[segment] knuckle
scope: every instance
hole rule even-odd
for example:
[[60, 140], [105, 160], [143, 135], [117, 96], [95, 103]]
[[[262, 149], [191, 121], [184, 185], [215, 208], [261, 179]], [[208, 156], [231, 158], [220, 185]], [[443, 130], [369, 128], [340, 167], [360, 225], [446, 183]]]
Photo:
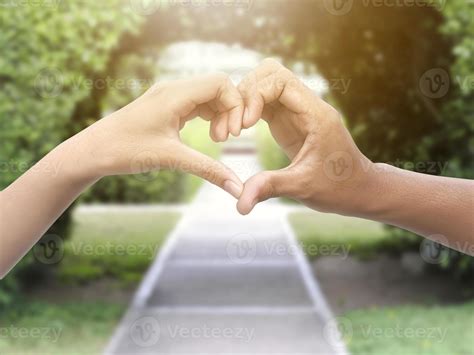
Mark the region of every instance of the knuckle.
[[237, 87], [237, 88], [241, 93], [245, 95], [249, 92], [252, 85], [252, 79], [249, 77], [245, 77], [239, 84]]
[[300, 200], [308, 200], [312, 197], [313, 193], [312, 189], [313, 189], [312, 179], [307, 176], [309, 175], [304, 174], [300, 174], [298, 178], [299, 184], [298, 188], [296, 192], [296, 197]]
[[277, 196], [277, 191], [274, 184], [272, 177], [272, 173], [268, 172], [266, 172], [261, 175], [263, 181], [265, 182], [261, 191], [260, 199], [262, 200], [266, 200]]
[[324, 115], [327, 123], [332, 130], [339, 129], [342, 124], [343, 126], [343, 119], [341, 114], [336, 109], [329, 105], [328, 105], [325, 111]]
[[213, 77], [217, 82], [222, 84], [223, 85], [227, 84], [230, 80], [230, 78], [228, 74], [224, 72], [218, 72], [214, 74], [213, 73]]
[[286, 83], [287, 86], [293, 86], [291, 87], [297, 86], [298, 82], [299, 84], [299, 80], [287, 67], [283, 67], [278, 70], [277, 75], [278, 79]]
[[270, 68], [278, 69], [278, 68], [282, 67], [282, 64], [273, 58], [265, 58], [261, 63], [262, 66]]

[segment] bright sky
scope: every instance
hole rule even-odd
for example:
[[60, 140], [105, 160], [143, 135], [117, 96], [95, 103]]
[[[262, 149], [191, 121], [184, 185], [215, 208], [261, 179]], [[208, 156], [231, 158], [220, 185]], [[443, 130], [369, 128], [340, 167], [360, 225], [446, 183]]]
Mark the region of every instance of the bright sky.
[[[221, 43], [215, 43], [193, 41], [189, 42], [181, 42], [173, 44], [164, 50], [158, 63], [163, 72], [158, 79], [164, 80], [219, 71], [229, 73], [233, 81], [237, 83], [250, 71], [260, 63], [263, 57], [260, 53], [247, 49], [243, 48], [239, 45], [228, 45]], [[328, 82], [316, 74], [309, 74], [305, 73], [305, 67], [303, 63], [296, 63], [291, 69], [296, 72], [305, 83], [319, 95], [324, 95], [328, 90]]]

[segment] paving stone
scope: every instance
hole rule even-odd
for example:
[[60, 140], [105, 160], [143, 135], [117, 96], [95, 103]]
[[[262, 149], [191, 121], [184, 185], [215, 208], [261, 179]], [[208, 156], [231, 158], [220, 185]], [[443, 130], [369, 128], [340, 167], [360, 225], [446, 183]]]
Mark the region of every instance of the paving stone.
[[260, 265], [256, 266], [250, 265], [214, 266], [190, 266], [170, 265], [166, 266], [153, 293], [148, 302], [148, 306], [276, 306], [311, 306], [311, 302], [297, 266], [271, 266], [267, 267]]
[[258, 237], [248, 234], [238, 234], [231, 238], [219, 238], [204, 236], [198, 237], [192, 236], [179, 238], [173, 251], [170, 257], [170, 261], [191, 259], [194, 260], [219, 260], [230, 263], [242, 261], [242, 263], [254, 261], [269, 260], [293, 260], [295, 249], [290, 247], [286, 236], [282, 234], [268, 237], [269, 238]]
[[[309, 294], [295, 256], [295, 246], [289, 241], [281, 221], [282, 211], [275, 199], [258, 205], [250, 216], [242, 217], [235, 212], [235, 200], [211, 184], [204, 184], [190, 208], [167, 258], [160, 261], [162, 268], [154, 284], [146, 284], [146, 296], [139, 298], [147, 300], [146, 304], [140, 303], [128, 311], [127, 316], [121, 323], [109, 348], [110, 354], [342, 354], [346, 351], [340, 347], [338, 330], [325, 320], [330, 318], [323, 308], [324, 301], [318, 297], [313, 300]], [[223, 156], [223, 161], [244, 180], [260, 169], [255, 155], [228, 156]]]
[[164, 313], [156, 310], [143, 310], [143, 312], [135, 314], [126, 322], [131, 326], [123, 329], [123, 336], [117, 354], [291, 354], [333, 354], [334, 350], [331, 336], [327, 336], [324, 324], [315, 313], [259, 314], [192, 314], [168, 312]]

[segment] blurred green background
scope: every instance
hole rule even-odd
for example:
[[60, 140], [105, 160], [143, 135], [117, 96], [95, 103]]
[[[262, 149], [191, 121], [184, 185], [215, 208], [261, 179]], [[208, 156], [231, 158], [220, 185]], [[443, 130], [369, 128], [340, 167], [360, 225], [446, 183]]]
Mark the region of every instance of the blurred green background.
[[[397, 6], [376, 6], [375, 2], [354, 1], [348, 14], [330, 6], [328, 1], [292, 0], [242, 1], [243, 6], [186, 6], [176, 1], [151, 1], [144, 7], [131, 0], [48, 0], [34, 1], [0, 0], [0, 190], [7, 186], [55, 146], [83, 128], [134, 99], [165, 73], [158, 63], [164, 50], [174, 43], [189, 41], [216, 42], [250, 49], [263, 56], [277, 56], [288, 66], [299, 64], [306, 71], [314, 70], [329, 82], [327, 99], [341, 111], [359, 147], [370, 159], [425, 173], [467, 178], [474, 178], [474, 4], [465, 0], [427, 1], [425, 6], [412, 6], [399, 1]], [[54, 267], [41, 264], [30, 254], [0, 284], [0, 327], [13, 323], [31, 325], [54, 321], [72, 331], [57, 343], [18, 342], [13, 339], [0, 338], [0, 353], [19, 352], [26, 353], [43, 352], [64, 353], [64, 349], [79, 349], [84, 353], [99, 353], [125, 308], [130, 294], [147, 269], [163, 240], [179, 218], [178, 212], [154, 212], [143, 216], [109, 213], [94, 215], [75, 213], [73, 205], [47, 233], [63, 237], [66, 254], [80, 243], [115, 243], [152, 246], [146, 254], [126, 258], [110, 253], [99, 256], [72, 252]], [[472, 337], [472, 301], [450, 307], [431, 300], [427, 304], [390, 309], [351, 310], [344, 314], [356, 322], [382, 324], [392, 317], [398, 317], [407, 323], [456, 323], [459, 328], [440, 346], [380, 339], [347, 341], [353, 353], [473, 353], [472, 345], [461, 337]], [[337, 217], [294, 212], [291, 221], [304, 246], [334, 244], [349, 247], [351, 255], [361, 260], [369, 260], [383, 254], [399, 257], [420, 248], [421, 238], [399, 229]], [[79, 203], [129, 204], [185, 203], [191, 200], [201, 183], [199, 179], [174, 172], [159, 172], [140, 177], [124, 176], [103, 179], [81, 197]], [[441, 281], [454, 280], [464, 301], [472, 298], [473, 258], [448, 250], [442, 250], [443, 259], [428, 267]], [[273, 141], [264, 124], [259, 124], [256, 136], [260, 161], [265, 169], [276, 169], [289, 163]], [[183, 141], [214, 158], [220, 155], [220, 147], [208, 140], [206, 123], [194, 120], [182, 133]], [[83, 296], [101, 287], [114, 290], [112, 300]], [[72, 296], [74, 290], [82, 290], [83, 302]], [[82, 322], [75, 324], [75, 316], [80, 316]]]

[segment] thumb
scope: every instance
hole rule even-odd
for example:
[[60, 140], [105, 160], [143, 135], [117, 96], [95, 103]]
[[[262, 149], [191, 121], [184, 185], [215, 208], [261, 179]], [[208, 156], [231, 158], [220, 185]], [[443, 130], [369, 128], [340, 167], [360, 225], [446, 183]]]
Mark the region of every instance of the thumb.
[[178, 165], [178, 170], [198, 176], [223, 189], [234, 197], [238, 199], [242, 193], [243, 187], [243, 183], [232, 170], [220, 162], [187, 146], [183, 144], [179, 144], [174, 154], [174, 158]]
[[243, 215], [249, 214], [258, 203], [275, 197], [286, 196], [291, 196], [294, 189], [294, 185], [292, 181], [295, 181], [291, 169], [287, 168], [286, 169], [274, 171], [267, 171], [259, 173], [250, 178], [244, 185], [244, 188], [237, 204], [237, 210]]

